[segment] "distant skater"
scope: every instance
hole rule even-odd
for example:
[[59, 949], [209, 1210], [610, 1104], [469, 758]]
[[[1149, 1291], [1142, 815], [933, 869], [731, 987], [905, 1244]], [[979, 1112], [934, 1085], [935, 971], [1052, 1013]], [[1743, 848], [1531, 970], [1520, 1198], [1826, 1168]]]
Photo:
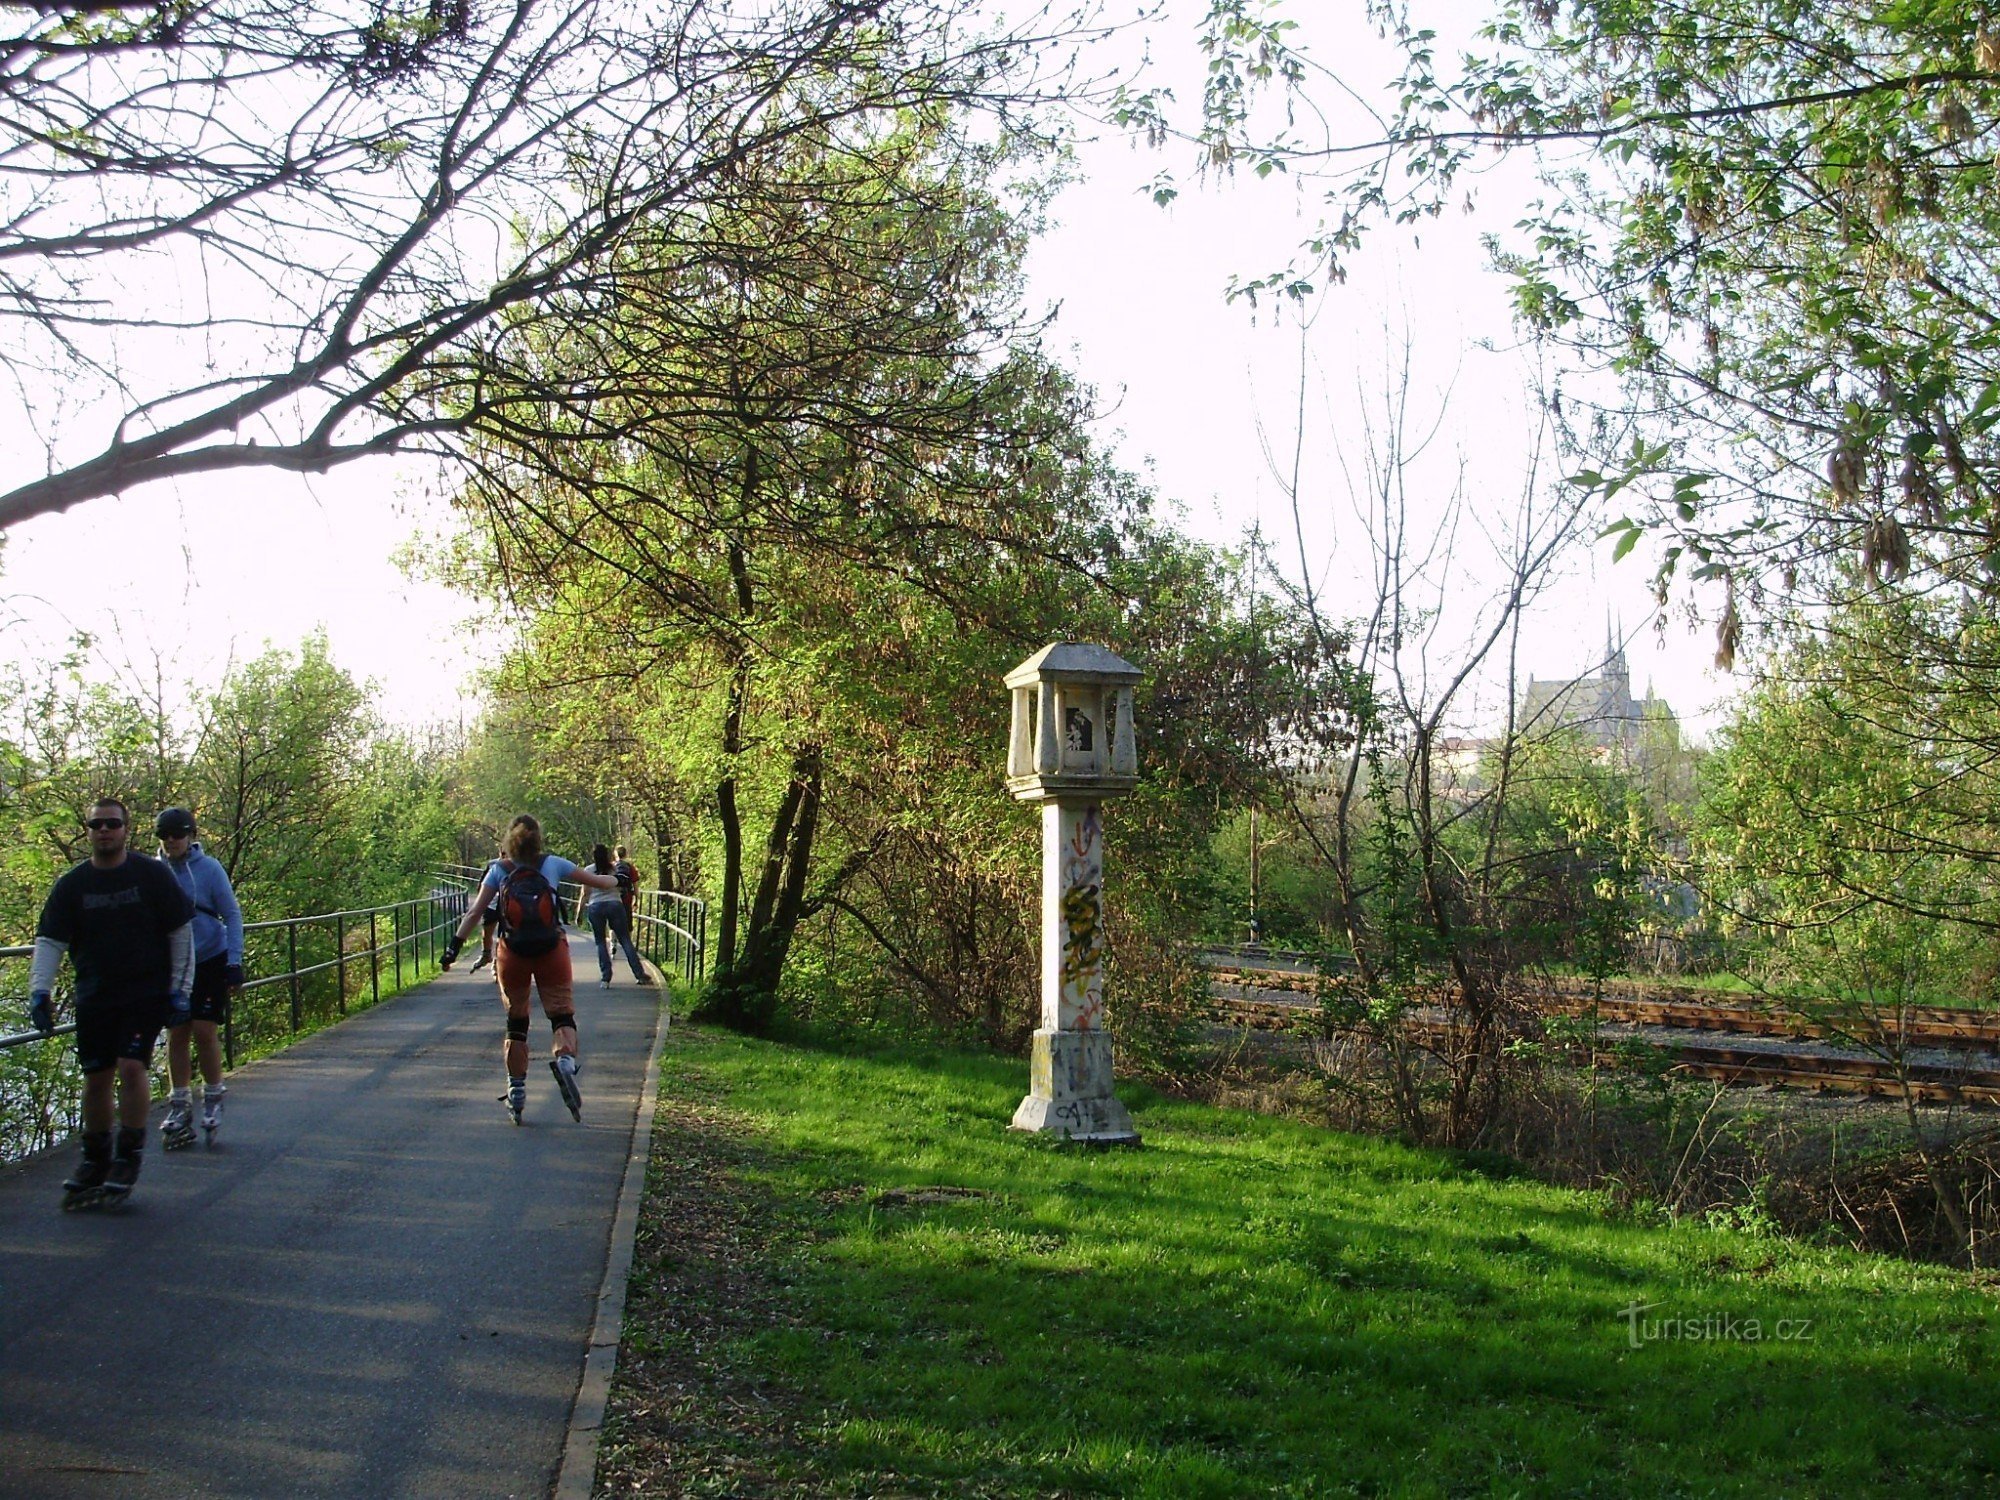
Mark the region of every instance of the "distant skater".
[[193, 905], [172, 872], [159, 860], [129, 851], [129, 815], [122, 801], [106, 798], [93, 803], [86, 819], [91, 856], [56, 880], [39, 919], [30, 976], [31, 1020], [38, 1030], [53, 1030], [52, 990], [62, 957], [67, 952], [75, 975], [74, 1003], [78, 1065], [82, 1077], [82, 1162], [65, 1184], [64, 1209], [125, 1202], [139, 1177], [150, 1098], [149, 1062], [163, 1022], [187, 1022], [194, 969]]
[[489, 903], [481, 914], [481, 932], [482, 950], [480, 955], [471, 965], [468, 972], [474, 974], [491, 965], [494, 957], [495, 933], [499, 921], [500, 911], [498, 903]]
[[621, 844], [616, 847], [612, 872], [620, 882], [619, 892], [622, 903], [629, 915], [634, 909], [638, 873], [636, 867], [630, 862], [627, 847]]
[[494, 966], [507, 1014], [503, 1056], [509, 1085], [503, 1099], [516, 1125], [520, 1124], [525, 1110], [530, 990], [535, 990], [554, 1037], [549, 1065], [563, 1099], [575, 1119], [580, 1121], [579, 1060], [572, 968], [565, 937], [558, 888], [566, 878], [597, 889], [616, 890], [616, 877], [580, 868], [564, 858], [543, 852], [539, 821], [526, 813], [514, 818], [503, 841], [504, 857], [489, 865], [476, 896], [443, 950], [442, 969], [449, 971], [471, 929], [491, 904], [499, 907]]
[[614, 936], [630, 967], [635, 983], [643, 985], [649, 982], [639, 955], [631, 939], [631, 913], [628, 896], [633, 880], [622, 875], [606, 845], [598, 844], [592, 850], [592, 867], [598, 873], [611, 875], [617, 884], [611, 892], [586, 887], [587, 904], [584, 913], [595, 939], [602, 987], [609, 988], [613, 979], [614, 961], [606, 934]]
[[192, 812], [172, 806], [156, 815], [155, 829], [164, 860], [193, 904], [194, 971], [190, 1019], [171, 1026], [168, 1033], [169, 1109], [162, 1126], [161, 1143], [170, 1152], [194, 1142], [194, 1102], [191, 1096], [192, 1062], [198, 1061], [204, 1084], [200, 1120], [205, 1141], [212, 1146], [220, 1126], [226, 1086], [223, 1081], [223, 1046], [220, 1028], [228, 1023], [230, 1005], [243, 983], [244, 922], [226, 870], [198, 843]]

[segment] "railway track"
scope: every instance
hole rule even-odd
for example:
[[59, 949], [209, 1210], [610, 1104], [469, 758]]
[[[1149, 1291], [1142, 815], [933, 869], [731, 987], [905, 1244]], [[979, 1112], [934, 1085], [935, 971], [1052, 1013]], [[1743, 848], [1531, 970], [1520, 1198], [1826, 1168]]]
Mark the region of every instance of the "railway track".
[[[1557, 987], [1542, 996], [1543, 1015], [1589, 1017], [1635, 1041], [1681, 1076], [1711, 1079], [1733, 1086], [1772, 1086], [1871, 1097], [1901, 1097], [1905, 1090], [1920, 1103], [2000, 1107], [2000, 1018], [1991, 1013], [1929, 1006], [1905, 1012], [1900, 1030], [1903, 1058], [1900, 1066], [1885, 1055], [1896, 1034], [1844, 1035], [1811, 1019], [1738, 1004], [1638, 994], [1589, 995]], [[1216, 964], [1211, 967], [1211, 987], [1223, 1016], [1237, 1025], [1260, 1030], [1291, 1030], [1316, 1019], [1318, 1007], [1311, 970], [1296, 966]], [[1426, 1045], [1449, 1046], [1452, 1032], [1446, 1024], [1419, 1011], [1405, 1021]], [[1592, 1051], [1598, 1066], [1630, 1066], [1637, 1060], [1631, 1051], [1600, 1039]]]

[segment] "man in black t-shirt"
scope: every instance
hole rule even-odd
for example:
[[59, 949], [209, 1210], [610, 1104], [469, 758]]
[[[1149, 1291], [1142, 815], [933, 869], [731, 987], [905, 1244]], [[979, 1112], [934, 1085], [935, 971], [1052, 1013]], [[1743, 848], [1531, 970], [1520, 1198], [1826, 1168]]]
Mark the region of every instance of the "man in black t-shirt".
[[126, 1198], [138, 1176], [150, 1099], [149, 1064], [162, 1024], [187, 1020], [194, 963], [191, 902], [169, 869], [155, 859], [128, 851], [129, 817], [122, 802], [106, 798], [93, 805], [86, 821], [92, 856], [56, 880], [38, 922], [30, 983], [32, 1020], [43, 1031], [54, 1027], [50, 994], [62, 955], [67, 951], [75, 974], [74, 1000], [78, 1065], [83, 1076], [81, 1165], [65, 1184], [65, 1209]]

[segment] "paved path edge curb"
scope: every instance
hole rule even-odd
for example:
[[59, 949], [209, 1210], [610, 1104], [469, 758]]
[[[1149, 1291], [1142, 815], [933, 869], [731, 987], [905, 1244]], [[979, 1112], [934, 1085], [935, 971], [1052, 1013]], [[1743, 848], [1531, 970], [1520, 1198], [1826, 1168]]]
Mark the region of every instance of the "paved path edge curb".
[[601, 1430], [622, 1331], [622, 1315], [634, 1253], [641, 1201], [650, 1157], [662, 1053], [669, 1027], [672, 989], [662, 974], [656, 1028], [634, 1124], [634, 1142], [621, 1188], [610, 1240], [605, 1276], [598, 1296], [593, 1326], [551, 1500], [588, 1500], [592, 1493]]

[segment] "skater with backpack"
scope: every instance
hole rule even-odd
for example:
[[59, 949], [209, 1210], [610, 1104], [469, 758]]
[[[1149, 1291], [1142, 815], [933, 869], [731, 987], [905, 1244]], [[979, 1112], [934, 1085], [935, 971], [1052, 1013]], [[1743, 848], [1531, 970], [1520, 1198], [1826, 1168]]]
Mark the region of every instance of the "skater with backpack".
[[54, 1030], [52, 989], [65, 952], [74, 970], [75, 1043], [83, 1087], [81, 1106], [82, 1162], [65, 1184], [64, 1210], [125, 1202], [138, 1179], [150, 1104], [150, 1062], [162, 1023], [186, 1021], [194, 969], [191, 902], [171, 872], [158, 860], [128, 850], [129, 815], [122, 801], [106, 798], [93, 803], [85, 820], [91, 856], [57, 879], [40, 914], [30, 972], [30, 1022], [43, 1033]]
[[636, 882], [621, 875], [606, 845], [599, 844], [593, 847], [592, 866], [597, 873], [612, 875], [617, 885], [612, 891], [586, 888], [587, 903], [584, 914], [595, 940], [602, 987], [609, 988], [612, 983], [614, 961], [606, 933], [614, 936], [631, 969], [635, 983], [643, 985], [650, 983], [631, 937], [630, 887]]
[[638, 873], [635, 866], [629, 860], [626, 846], [620, 845], [615, 848], [615, 860], [611, 871], [619, 880], [619, 897], [628, 914], [632, 913], [634, 909]]
[[193, 1063], [198, 1060], [205, 1086], [199, 1116], [206, 1144], [213, 1145], [221, 1120], [224, 1096], [222, 1039], [218, 1029], [228, 1022], [230, 1002], [242, 986], [244, 933], [241, 912], [225, 868], [196, 842], [196, 825], [190, 810], [172, 806], [157, 814], [155, 828], [164, 861], [194, 905], [193, 937], [195, 962], [190, 1018], [170, 1026], [168, 1034], [169, 1107], [161, 1129], [162, 1148], [172, 1152], [193, 1143], [195, 1114], [191, 1090]]
[[503, 1054], [509, 1086], [502, 1098], [517, 1126], [525, 1110], [530, 991], [536, 992], [553, 1035], [553, 1054], [548, 1062], [562, 1097], [574, 1118], [580, 1121], [579, 1063], [572, 967], [562, 920], [559, 886], [568, 878], [598, 889], [616, 890], [615, 877], [585, 869], [543, 850], [540, 824], [529, 814], [514, 818], [503, 841], [504, 856], [490, 865], [472, 902], [442, 953], [442, 969], [449, 971], [473, 925], [496, 903], [499, 909], [494, 967], [507, 1014]]

